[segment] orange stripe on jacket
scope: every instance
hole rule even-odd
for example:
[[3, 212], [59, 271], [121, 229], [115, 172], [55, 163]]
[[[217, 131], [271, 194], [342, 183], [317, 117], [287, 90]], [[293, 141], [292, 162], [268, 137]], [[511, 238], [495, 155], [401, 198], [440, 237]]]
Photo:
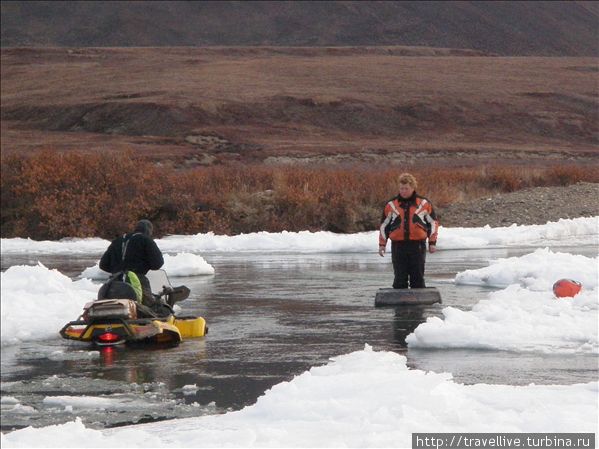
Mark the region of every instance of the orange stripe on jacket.
[[[436, 216], [433, 206], [429, 200], [416, 194], [412, 201], [401, 201], [398, 196], [389, 201], [385, 206], [381, 223], [379, 237], [379, 245], [386, 245], [388, 239], [395, 241], [423, 241], [428, 238], [430, 243], [436, 243], [439, 223]], [[406, 217], [407, 215], [408, 221], [406, 227]]]

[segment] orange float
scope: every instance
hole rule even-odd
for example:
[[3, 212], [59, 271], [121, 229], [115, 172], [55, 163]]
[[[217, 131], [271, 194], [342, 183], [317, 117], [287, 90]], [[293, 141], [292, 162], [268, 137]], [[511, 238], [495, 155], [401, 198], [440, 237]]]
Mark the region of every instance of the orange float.
[[560, 279], [554, 283], [553, 288], [554, 295], [558, 298], [562, 298], [573, 297], [579, 293], [582, 289], [582, 285], [580, 282], [569, 279]]

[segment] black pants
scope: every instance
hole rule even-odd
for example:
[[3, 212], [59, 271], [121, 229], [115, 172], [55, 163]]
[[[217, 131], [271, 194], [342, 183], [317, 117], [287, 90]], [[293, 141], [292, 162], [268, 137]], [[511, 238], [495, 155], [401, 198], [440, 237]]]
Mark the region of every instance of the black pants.
[[410, 288], [425, 288], [424, 275], [426, 252], [426, 241], [392, 241], [391, 249], [392, 251], [392, 260], [394, 271], [394, 277], [393, 288], [397, 289], [404, 288], [408, 288], [408, 280]]

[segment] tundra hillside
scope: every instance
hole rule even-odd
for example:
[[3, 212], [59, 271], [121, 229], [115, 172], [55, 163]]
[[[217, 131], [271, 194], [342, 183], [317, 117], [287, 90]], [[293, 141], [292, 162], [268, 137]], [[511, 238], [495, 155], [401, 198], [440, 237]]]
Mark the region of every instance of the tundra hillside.
[[223, 47], [217, 48], [97, 48], [1, 49], [2, 237], [59, 238], [65, 236], [113, 235], [144, 215], [154, 219], [162, 233], [222, 232], [235, 233], [262, 230], [326, 229], [344, 233], [376, 228], [382, 203], [396, 192], [395, 176], [402, 171], [413, 171], [421, 182], [420, 192], [431, 197], [439, 207], [525, 187], [571, 184], [580, 181], [599, 182], [599, 105], [597, 57], [491, 57], [477, 51], [410, 47], [342, 47], [328, 48]]
[[599, 9], [595, 1], [521, 1], [499, 2], [461, 1], [324, 1], [312, 2], [288, 0], [284, 1], [140, 1], [118, 2], [90, 1], [5, 1], [0, 2], [2, 47], [144, 47], [265, 46], [296, 46], [400, 45], [465, 48], [501, 55], [522, 56], [599, 56], [597, 28]]
[[584, 163], [596, 162], [599, 138], [598, 58], [563, 58], [509, 57], [451, 56], [453, 50], [392, 47], [320, 48], [254, 48], [28, 49], [3, 49], [1, 55], [1, 84], [2, 152], [23, 154], [42, 149], [121, 152], [127, 148], [155, 160], [168, 159], [179, 166], [208, 165], [232, 162], [287, 163], [366, 162], [382, 166], [394, 163], [456, 165], [496, 162], [540, 162], [572, 160]]

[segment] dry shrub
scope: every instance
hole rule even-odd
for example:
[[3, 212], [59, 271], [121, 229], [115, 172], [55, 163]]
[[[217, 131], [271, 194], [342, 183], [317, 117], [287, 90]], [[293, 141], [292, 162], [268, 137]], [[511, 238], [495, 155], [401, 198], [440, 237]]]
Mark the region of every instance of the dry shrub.
[[582, 181], [599, 182], [599, 170], [592, 170], [590, 171], [577, 166], [558, 166], [547, 171], [545, 178], [549, 185], [557, 185], [564, 186]]
[[[94, 236], [113, 237], [128, 229], [140, 218], [154, 218], [164, 205], [169, 202], [182, 203], [185, 193], [171, 190], [157, 166], [137, 159], [128, 153], [122, 155], [43, 152], [31, 157], [21, 158], [13, 156], [2, 159], [2, 236], [26, 236], [34, 238], [53, 239], [69, 236], [86, 237]], [[170, 222], [179, 222], [179, 207]], [[185, 211], [185, 218], [194, 220], [189, 211]], [[166, 217], [162, 222], [168, 227], [169, 221]], [[177, 226], [171, 226], [174, 232]]]
[[[206, 167], [184, 170], [158, 166], [136, 158], [130, 153], [120, 155], [46, 152], [28, 157], [2, 157], [1, 199], [2, 213], [1, 223], [2, 237], [28, 237], [39, 239], [98, 236], [111, 238], [129, 229], [139, 219], [148, 218], [154, 222], [157, 235], [174, 234], [190, 234], [210, 231], [220, 234], [236, 234], [263, 230], [272, 231], [326, 230], [346, 233], [377, 229], [384, 203], [397, 194], [399, 169], [359, 166], [337, 167], [240, 165]], [[410, 170], [419, 182], [418, 191], [438, 206], [532, 186], [565, 185], [581, 181], [599, 182], [599, 172], [592, 166], [563, 165], [550, 168], [530, 168], [509, 166], [469, 168], [415, 168]]]

